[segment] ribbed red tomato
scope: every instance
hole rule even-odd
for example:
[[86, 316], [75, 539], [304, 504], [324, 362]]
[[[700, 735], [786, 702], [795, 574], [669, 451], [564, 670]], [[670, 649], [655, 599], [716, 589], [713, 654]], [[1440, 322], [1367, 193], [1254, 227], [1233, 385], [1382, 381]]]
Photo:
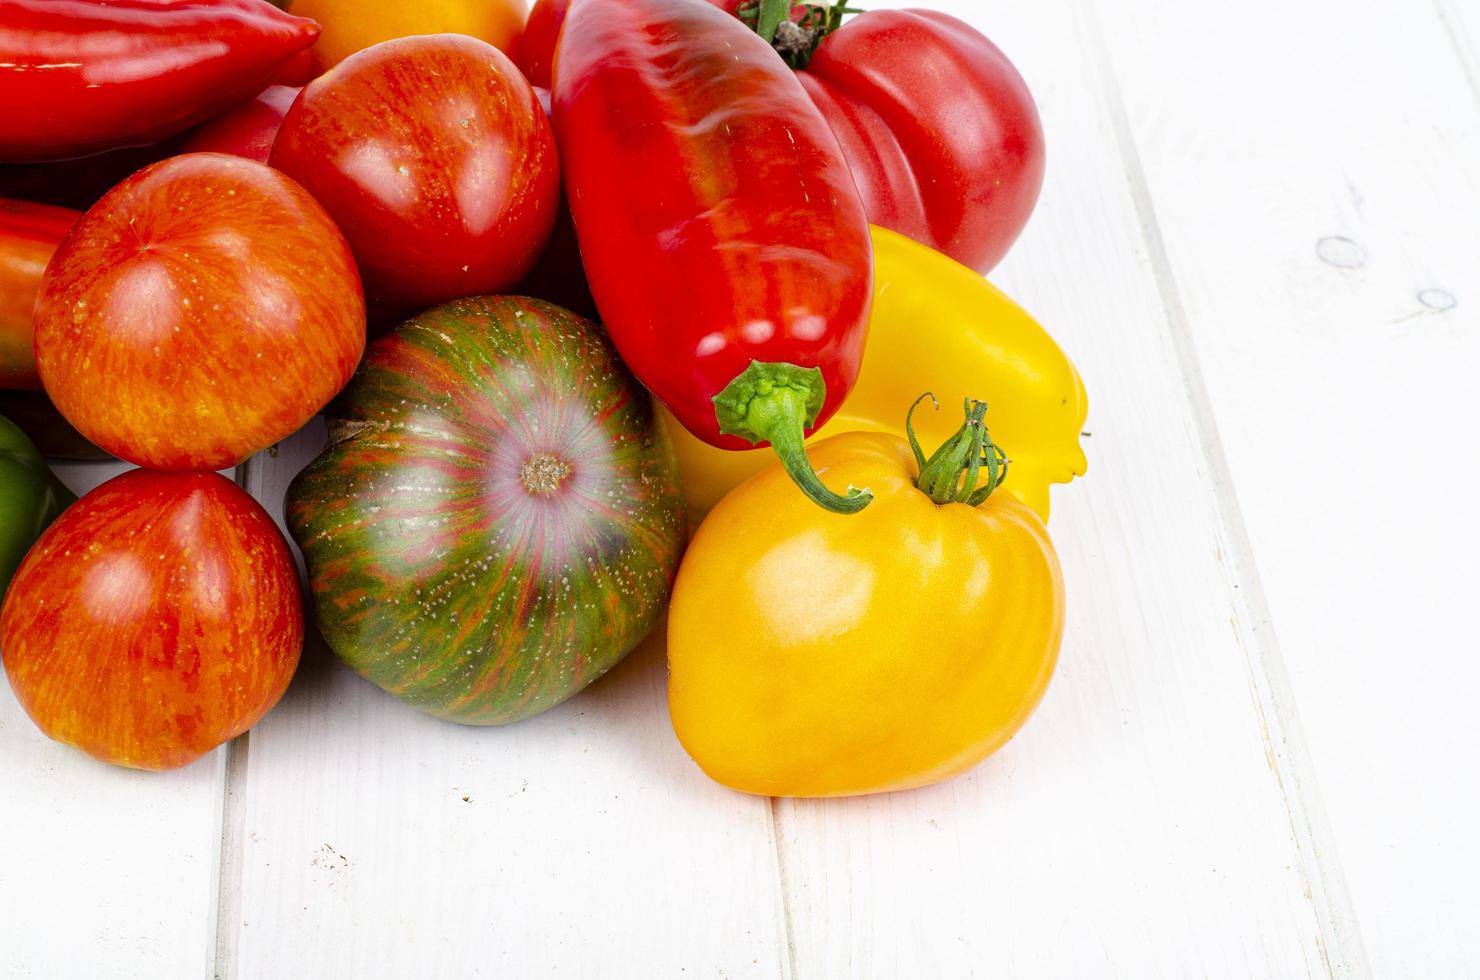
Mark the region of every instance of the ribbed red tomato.
[[213, 470], [231, 466], [295, 432], [347, 382], [365, 348], [364, 308], [358, 277], [347, 245], [324, 210], [294, 181], [263, 164], [236, 157], [204, 153], [179, 156], [144, 169], [113, 189], [80, 220], [58, 249], [47, 268], [36, 307], [34, 350], [42, 385], [68, 421], [99, 447], [139, 465], [176, 470]]
[[0, 648], [10, 683], [23, 708], [44, 733], [106, 762], [142, 769], [168, 769], [182, 766], [250, 727], [279, 700], [297, 667], [304, 633], [297, 574], [288, 546], [270, 516], [245, 491], [214, 473], [164, 473], [134, 469], [103, 484], [66, 510], [32, 547], [13, 579], [0, 614]]
[[559, 164], [552, 130], [531, 86], [503, 53], [475, 38], [451, 34], [400, 38], [358, 52], [307, 86], [287, 115], [269, 161], [302, 183], [335, 218], [355, 252], [373, 311], [388, 317], [413, 312], [449, 299], [506, 290], [529, 272], [551, 232], [559, 194]]
[[1044, 140], [1036, 107], [1022, 77], [998, 47], [967, 23], [933, 10], [881, 10], [863, 13], [823, 37], [798, 77], [829, 123], [848, 160], [870, 221], [922, 242], [979, 271], [988, 272], [1005, 255], [1025, 225], [1035, 205], [1044, 176]]

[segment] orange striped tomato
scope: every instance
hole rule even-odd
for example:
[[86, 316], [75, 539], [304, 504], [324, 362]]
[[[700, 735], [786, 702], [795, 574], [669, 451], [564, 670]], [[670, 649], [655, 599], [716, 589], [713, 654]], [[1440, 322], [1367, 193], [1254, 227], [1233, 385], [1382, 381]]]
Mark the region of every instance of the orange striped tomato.
[[213, 473], [164, 473], [134, 469], [100, 486], [64, 512], [33, 546], [13, 579], [0, 614], [0, 646], [8, 679], [21, 705], [42, 731], [103, 761], [133, 768], [160, 770], [181, 767], [249, 728], [281, 698], [297, 666], [304, 634], [296, 567], [280, 531], [264, 509], [238, 486]]

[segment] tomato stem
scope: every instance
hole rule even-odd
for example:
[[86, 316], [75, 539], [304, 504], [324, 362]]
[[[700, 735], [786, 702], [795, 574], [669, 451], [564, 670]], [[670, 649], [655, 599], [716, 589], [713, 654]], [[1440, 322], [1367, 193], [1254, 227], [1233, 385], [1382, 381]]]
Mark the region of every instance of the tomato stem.
[[827, 510], [844, 514], [857, 513], [873, 499], [870, 491], [849, 486], [846, 494], [838, 494], [824, 485], [812, 467], [805, 451], [805, 429], [814, 424], [825, 398], [825, 385], [819, 368], [803, 368], [789, 363], [752, 361], [750, 365], [713, 399], [720, 432], [739, 436], [753, 443], [769, 441], [790, 477], [809, 498]]
[[[987, 402], [968, 398], [964, 403], [966, 419], [962, 427], [926, 460], [913, 426], [913, 414], [920, 402], [929, 397], [937, 411], [940, 405], [928, 391], [911, 405], [906, 417], [906, 433], [919, 470], [915, 486], [939, 504], [955, 502], [978, 507], [1005, 481], [1009, 462], [1001, 448], [991, 441], [984, 422]], [[978, 488], [977, 484], [984, 466], [987, 480]]]
[[[777, 50], [790, 67], [797, 70], [804, 69], [825, 37], [839, 28], [845, 15], [864, 12], [859, 9], [848, 7], [845, 2], [832, 3], [825, 0], [746, 0], [736, 8], [736, 15]], [[800, 16], [792, 16], [795, 10]]]

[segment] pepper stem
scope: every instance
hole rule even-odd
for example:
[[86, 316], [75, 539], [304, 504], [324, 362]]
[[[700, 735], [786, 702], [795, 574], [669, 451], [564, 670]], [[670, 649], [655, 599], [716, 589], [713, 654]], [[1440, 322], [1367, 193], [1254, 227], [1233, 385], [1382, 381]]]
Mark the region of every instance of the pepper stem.
[[789, 363], [752, 361], [750, 365], [713, 399], [720, 432], [743, 437], [754, 444], [768, 440], [793, 480], [809, 498], [827, 510], [844, 514], [856, 513], [872, 500], [871, 492], [850, 486], [846, 494], [838, 494], [824, 485], [810, 464], [805, 449], [805, 429], [814, 424], [825, 397], [825, 386], [819, 368], [806, 369]]
[[[921, 401], [929, 397], [937, 411], [940, 405], [928, 391], [913, 403], [906, 417], [906, 432], [919, 469], [916, 486], [938, 504], [961, 503], [976, 507], [984, 502], [1005, 480], [1009, 462], [1001, 448], [991, 441], [984, 423], [987, 402], [967, 398], [964, 404], [966, 419], [962, 427], [926, 460], [913, 427], [913, 413]], [[983, 466], [986, 471], [986, 482], [977, 487]]]

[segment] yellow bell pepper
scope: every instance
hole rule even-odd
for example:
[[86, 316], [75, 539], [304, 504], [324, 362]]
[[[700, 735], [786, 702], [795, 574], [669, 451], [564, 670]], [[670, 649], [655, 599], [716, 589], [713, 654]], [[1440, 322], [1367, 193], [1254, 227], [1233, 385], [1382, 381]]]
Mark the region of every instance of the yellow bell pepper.
[[[933, 250], [887, 229], [873, 227], [875, 278], [870, 331], [858, 382], [836, 415], [810, 437], [807, 444], [849, 431], [876, 431], [903, 437], [904, 407], [929, 390], [947, 410], [934, 412], [924, 405], [914, 418], [918, 436], [927, 444], [943, 443], [960, 425], [955, 409], [969, 397], [985, 397], [990, 404], [993, 438], [1004, 447], [1011, 461], [1011, 478], [1002, 486], [1046, 521], [1049, 510], [1049, 484], [1067, 482], [1086, 471], [1086, 460], [1078, 441], [1087, 412], [1087, 395], [1076, 369], [1048, 333], [1017, 304], [974, 271]], [[675, 447], [691, 516], [696, 523], [730, 490], [775, 460], [770, 452], [734, 452], [713, 448], [688, 433], [665, 409], [659, 412]]]

